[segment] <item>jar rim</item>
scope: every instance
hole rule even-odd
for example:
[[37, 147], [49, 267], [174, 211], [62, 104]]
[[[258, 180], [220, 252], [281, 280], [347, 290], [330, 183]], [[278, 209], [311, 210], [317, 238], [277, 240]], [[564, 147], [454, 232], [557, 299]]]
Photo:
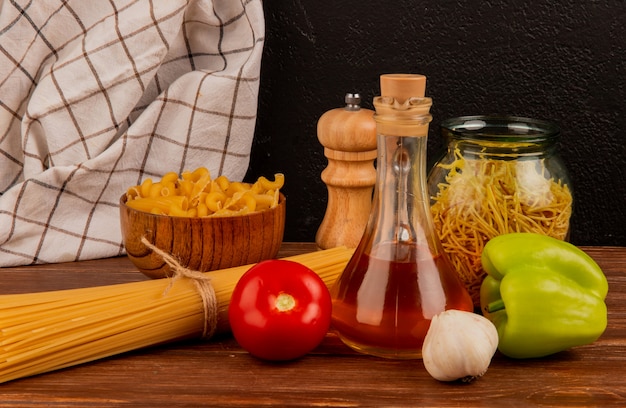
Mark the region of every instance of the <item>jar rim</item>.
[[506, 115], [474, 115], [472, 116], [463, 116], [446, 119], [440, 125], [442, 131], [452, 134], [455, 138], [470, 139], [525, 142], [533, 142], [550, 141], [556, 139], [560, 134], [560, 128], [556, 123], [544, 120], [518, 116]]

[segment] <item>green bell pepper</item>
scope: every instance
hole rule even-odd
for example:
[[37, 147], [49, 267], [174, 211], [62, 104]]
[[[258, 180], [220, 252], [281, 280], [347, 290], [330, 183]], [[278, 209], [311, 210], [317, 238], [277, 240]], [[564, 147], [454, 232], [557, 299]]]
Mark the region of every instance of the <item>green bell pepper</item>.
[[583, 251], [570, 243], [536, 233], [512, 233], [495, 237], [486, 244], [481, 257], [483, 268], [487, 274], [482, 283], [480, 296], [482, 313], [494, 323], [498, 331], [500, 353], [513, 358], [529, 358], [542, 357], [576, 346], [593, 343], [605, 331], [607, 323], [607, 309], [605, 301], [608, 290], [608, 284], [605, 275], [595, 261]]

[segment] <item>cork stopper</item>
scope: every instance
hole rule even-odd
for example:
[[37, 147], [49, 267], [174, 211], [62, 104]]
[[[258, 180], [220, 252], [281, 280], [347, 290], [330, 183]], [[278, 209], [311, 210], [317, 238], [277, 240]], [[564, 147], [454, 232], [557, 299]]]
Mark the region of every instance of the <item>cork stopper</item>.
[[380, 76], [381, 97], [392, 97], [401, 104], [411, 97], [425, 97], [426, 80], [426, 76], [419, 74], [384, 74]]
[[433, 119], [429, 112], [432, 102], [431, 98], [425, 97], [426, 77], [419, 74], [385, 74], [380, 76], [381, 96], [373, 98], [376, 111], [374, 117], [378, 134], [401, 136], [427, 136], [429, 123]]

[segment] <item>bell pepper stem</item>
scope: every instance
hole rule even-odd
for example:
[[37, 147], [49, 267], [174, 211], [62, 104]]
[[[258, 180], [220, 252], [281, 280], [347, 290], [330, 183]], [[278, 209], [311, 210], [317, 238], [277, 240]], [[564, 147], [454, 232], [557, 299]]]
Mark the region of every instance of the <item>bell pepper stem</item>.
[[503, 300], [502, 299], [498, 299], [498, 300], [491, 302], [487, 305], [487, 312], [492, 313], [505, 309], [505, 305]]

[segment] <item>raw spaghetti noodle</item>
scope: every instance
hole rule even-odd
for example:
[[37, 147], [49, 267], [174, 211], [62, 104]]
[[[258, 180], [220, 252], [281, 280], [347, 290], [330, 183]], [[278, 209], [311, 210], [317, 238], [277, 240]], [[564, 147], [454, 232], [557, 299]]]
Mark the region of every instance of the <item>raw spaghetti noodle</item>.
[[567, 236], [572, 208], [572, 195], [567, 185], [546, 176], [544, 166], [536, 161], [510, 160], [466, 159], [456, 151], [454, 162], [449, 165], [439, 165], [449, 170], [444, 182], [440, 183], [431, 208], [436, 230], [444, 249], [469, 292], [476, 307], [480, 305], [480, 286], [485, 275], [482, 269], [480, 257], [484, 246], [488, 240], [498, 235], [514, 232], [536, 232], [564, 240]]
[[[195, 280], [185, 276], [179, 276], [176, 280], [160, 279], [106, 286], [47, 292], [0, 296], [0, 383], [80, 364], [148, 346], [190, 338], [200, 338], [205, 333], [228, 332], [228, 306], [234, 287], [241, 276], [252, 265], [247, 265], [205, 273], [215, 293], [215, 309], [208, 312], [217, 315], [216, 327], [206, 328], [207, 312]], [[332, 285], [341, 273], [353, 253], [352, 249], [341, 247], [286, 258], [305, 265], [317, 273], [328, 286]]]

